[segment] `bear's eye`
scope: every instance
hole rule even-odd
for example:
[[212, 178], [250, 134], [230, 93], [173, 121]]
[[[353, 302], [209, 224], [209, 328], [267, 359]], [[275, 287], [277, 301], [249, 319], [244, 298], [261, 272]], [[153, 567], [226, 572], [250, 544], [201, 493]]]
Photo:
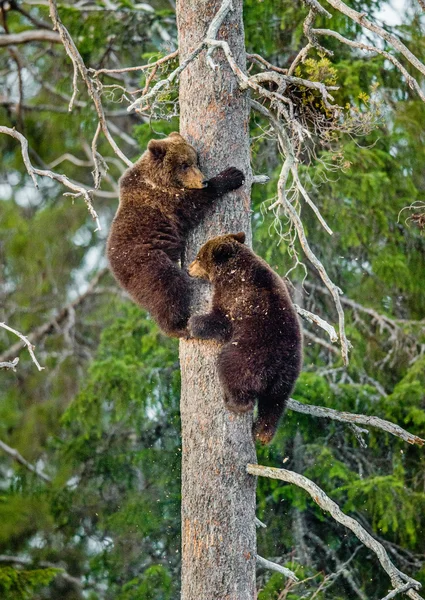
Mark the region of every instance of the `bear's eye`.
[[186, 163], [184, 163], [181, 165], [181, 169], [184, 171], [187, 171], [190, 167], [190, 165]]

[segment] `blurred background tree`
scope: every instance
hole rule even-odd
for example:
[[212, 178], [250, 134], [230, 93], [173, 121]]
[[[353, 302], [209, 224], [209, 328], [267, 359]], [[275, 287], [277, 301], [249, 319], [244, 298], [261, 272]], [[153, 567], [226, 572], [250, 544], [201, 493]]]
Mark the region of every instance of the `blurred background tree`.
[[[24, 349], [16, 371], [1, 371], [0, 440], [36, 467], [36, 475], [5, 451], [0, 456], [0, 596], [6, 599], [172, 600], [179, 596], [180, 542], [180, 503], [179, 368], [176, 342], [163, 337], [153, 322], [124, 296], [105, 269], [104, 247], [108, 226], [117, 207], [117, 180], [125, 167], [101, 138], [97, 148], [105, 160], [103, 183], [92, 199], [103, 229], [97, 232], [82, 199], [63, 197], [63, 186], [44, 178], [36, 191], [23, 165], [18, 142], [1, 135], [0, 200], [0, 319], [23, 333], [36, 332], [36, 355], [45, 370], [38, 372]], [[347, 332], [353, 346], [349, 368], [344, 368], [338, 350], [312, 325], [306, 324], [304, 371], [293, 396], [299, 401], [388, 418], [425, 438], [425, 297], [423, 290], [425, 238], [413, 209], [402, 210], [425, 199], [424, 140], [425, 105], [405, 83], [398, 70], [381, 55], [367, 55], [329, 38], [325, 41], [335, 55], [326, 59], [313, 50], [310, 63], [300, 64], [300, 74], [313, 70], [317, 78], [335, 77], [339, 87], [334, 99], [364, 114], [374, 112], [374, 124], [362, 138], [343, 134], [331, 150], [318, 147], [314, 157], [306, 155], [301, 168], [310, 194], [335, 232], [331, 239], [307, 210], [302, 218], [312, 245], [334, 280], [344, 291]], [[330, 496], [382, 541], [397, 566], [425, 584], [425, 463], [421, 450], [374, 429], [362, 440], [349, 426], [288, 412], [271, 447], [258, 449], [259, 463], [292, 468], [314, 479]], [[302, 581], [296, 584], [268, 571], [258, 570], [259, 600], [309, 598], [378, 600], [388, 592], [388, 579], [355, 536], [343, 531], [298, 489], [261, 479], [258, 488], [258, 517], [268, 525], [258, 535], [259, 554], [293, 569]], [[68, 59], [59, 43], [42, 41], [0, 48], [0, 123], [20, 131], [28, 138], [32, 164], [59, 172], [87, 187], [92, 185], [90, 145], [98, 120], [85, 90], [81, 89], [71, 113], [67, 111], [72, 92]], [[60, 13], [86, 64], [94, 69], [126, 67], [155, 61], [177, 49], [174, 2], [135, 3], [127, 1], [59, 3]], [[290, 276], [297, 303], [321, 316], [333, 314], [333, 302], [313, 270], [297, 264], [285, 222], [266, 209], [274, 202], [280, 162], [265, 119], [253, 113], [251, 127], [253, 171], [270, 175], [268, 186], [253, 187], [253, 248], [283, 275], [293, 266]], [[177, 93], [173, 89], [162, 97], [154, 118], [127, 112], [122, 89], [144, 89], [151, 70], [104, 77], [102, 97], [111, 131], [128, 157], [137, 159], [150, 138], [178, 129]], [[288, 0], [245, 0], [246, 51], [260, 54], [278, 67], [287, 68], [303, 45], [303, 22], [308, 10]], [[46, 2], [0, 2], [3, 28], [0, 38], [30, 29], [51, 30]], [[425, 60], [424, 15], [417, 2], [406, 2], [391, 28]], [[385, 21], [390, 5], [378, 0], [353, 2], [357, 10]], [[333, 27], [352, 40], [362, 32], [342, 15], [334, 13]], [[17, 338], [0, 329], [0, 356], [6, 357]], [[178, 63], [166, 62], [153, 76], [166, 76]]]

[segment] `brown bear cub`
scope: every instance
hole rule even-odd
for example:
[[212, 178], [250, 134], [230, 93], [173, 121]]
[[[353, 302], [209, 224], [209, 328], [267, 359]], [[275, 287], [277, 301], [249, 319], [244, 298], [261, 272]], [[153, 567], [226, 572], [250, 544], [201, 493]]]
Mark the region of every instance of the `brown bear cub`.
[[254, 426], [254, 436], [263, 443], [269, 443], [277, 430], [278, 423], [301, 369], [302, 359], [302, 334], [297, 316], [284, 281], [260, 258], [244, 245], [245, 233], [238, 233], [215, 237], [203, 245], [194, 261], [189, 267], [189, 275], [209, 280], [213, 286], [212, 310], [208, 314], [191, 316], [187, 327], [194, 338], [213, 339], [225, 342], [218, 356], [218, 373], [223, 388], [227, 407], [234, 412], [242, 413], [253, 409], [256, 398], [258, 402], [258, 417]]
[[244, 174], [232, 166], [207, 182], [198, 166], [196, 150], [177, 133], [172, 133], [168, 138], [150, 141], [146, 151], [137, 162], [124, 173], [120, 180], [120, 204], [112, 224], [107, 244], [107, 254], [112, 272], [119, 283], [139, 305], [148, 311], [166, 334], [177, 337], [187, 335], [187, 322], [190, 315], [191, 283], [189, 276], [176, 264], [182, 256], [188, 231], [199, 223], [218, 198], [242, 185], [244, 180]]

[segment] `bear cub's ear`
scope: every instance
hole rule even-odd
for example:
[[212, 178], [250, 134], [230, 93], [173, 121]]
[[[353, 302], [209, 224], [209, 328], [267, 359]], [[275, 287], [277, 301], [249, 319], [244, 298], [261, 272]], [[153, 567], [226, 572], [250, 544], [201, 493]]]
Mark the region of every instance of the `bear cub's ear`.
[[232, 237], [237, 241], [243, 244], [245, 242], [246, 236], [244, 232], [238, 232], [240, 233], [232, 234], [231, 233], [231, 237]]
[[160, 160], [163, 159], [166, 153], [166, 143], [162, 140], [150, 140], [147, 147], [148, 149], [155, 158]]

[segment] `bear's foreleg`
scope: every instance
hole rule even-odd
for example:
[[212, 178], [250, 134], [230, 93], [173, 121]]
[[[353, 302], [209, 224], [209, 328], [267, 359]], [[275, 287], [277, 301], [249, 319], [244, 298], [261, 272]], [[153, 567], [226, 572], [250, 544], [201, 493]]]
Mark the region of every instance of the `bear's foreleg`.
[[195, 315], [190, 318], [188, 324], [189, 333], [195, 338], [204, 339], [214, 339], [218, 341], [225, 341], [230, 338], [232, 329], [230, 320], [220, 311], [216, 310], [210, 313], [202, 315]]
[[234, 167], [230, 167], [212, 179], [208, 180], [205, 188], [201, 189], [186, 189], [181, 199], [181, 203], [178, 209], [179, 216], [186, 224], [186, 226], [192, 227], [200, 223], [208, 211], [212, 207], [213, 202], [229, 192], [239, 188], [244, 182], [244, 174], [239, 170]]

